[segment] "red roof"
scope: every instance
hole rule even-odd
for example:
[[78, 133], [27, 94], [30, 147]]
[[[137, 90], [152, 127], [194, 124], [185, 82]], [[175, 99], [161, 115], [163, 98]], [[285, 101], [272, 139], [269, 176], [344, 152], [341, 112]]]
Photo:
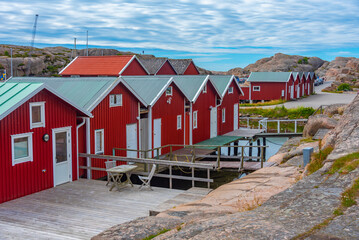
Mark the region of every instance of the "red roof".
[[92, 76], [96, 76], [100, 75], [105, 76], [118, 76], [121, 71], [126, 67], [134, 56], [132, 55], [121, 55], [119, 56], [80, 56], [75, 59], [60, 72], [61, 75], [71, 75]]

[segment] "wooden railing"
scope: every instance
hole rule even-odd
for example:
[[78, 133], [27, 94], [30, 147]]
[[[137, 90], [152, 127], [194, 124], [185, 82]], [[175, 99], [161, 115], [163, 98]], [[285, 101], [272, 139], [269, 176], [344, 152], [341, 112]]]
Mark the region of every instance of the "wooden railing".
[[312, 116], [318, 113], [318, 111], [320, 115], [321, 114], [324, 112], [325, 107], [330, 106], [328, 105], [320, 105], [317, 109], [312, 115]]
[[[164, 160], [149, 159], [143, 158], [134, 158], [117, 156], [103, 155], [91, 154], [79, 153], [79, 157], [87, 158], [91, 161], [88, 161], [88, 166], [79, 166], [80, 169], [84, 169], [89, 170], [90, 174], [86, 176], [91, 180], [91, 170], [102, 171], [106, 171], [106, 168], [92, 167], [90, 162], [94, 159], [101, 159], [109, 161], [130, 162], [136, 163], [151, 164], [163, 165], [169, 168], [169, 174], [156, 173], [153, 175], [157, 177], [168, 178], [169, 180], [169, 185], [172, 190], [172, 180], [174, 179], [187, 180], [192, 181], [192, 186], [194, 187], [196, 182], [206, 182], [209, 189], [210, 185], [213, 181], [210, 177], [210, 170], [214, 169], [214, 164], [207, 164], [187, 162], [180, 162]], [[191, 168], [192, 172], [192, 176], [181, 176], [172, 174], [173, 167]], [[207, 178], [200, 178], [194, 176], [194, 170], [195, 168], [199, 169], [203, 169], [207, 171]], [[136, 174], [144, 175], [148, 175], [148, 172], [133, 172]]]
[[247, 123], [247, 128], [251, 128], [250, 121], [257, 121], [258, 123], [258, 129], [264, 129], [267, 133], [269, 129], [268, 127], [268, 123], [272, 123], [270, 122], [276, 123], [276, 131], [277, 133], [281, 133], [281, 123], [294, 123], [294, 133], [298, 133], [298, 124], [299, 122], [303, 122], [303, 123], [308, 121], [308, 119], [273, 119], [257, 117], [240, 117], [240, 120], [248, 122]]

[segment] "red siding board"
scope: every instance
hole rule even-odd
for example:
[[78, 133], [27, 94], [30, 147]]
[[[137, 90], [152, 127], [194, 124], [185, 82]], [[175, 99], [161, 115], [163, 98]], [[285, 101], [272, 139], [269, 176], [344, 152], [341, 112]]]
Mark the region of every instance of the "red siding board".
[[146, 71], [138, 61], [137, 59], [134, 59], [125, 69], [122, 73], [121, 75], [125, 76], [128, 75], [148, 75]]
[[249, 100], [249, 87], [241, 87], [242, 91], [243, 91], [243, 95], [240, 95], [239, 98], [241, 100]]
[[177, 75], [177, 74], [167, 59], [166, 61], [156, 74], [157, 75]]
[[[76, 110], [72, 107], [55, 96], [46, 90], [42, 91], [23, 104], [18, 108], [0, 121], [1, 142], [0, 147], [0, 157], [1, 161], [0, 170], [0, 203], [49, 188], [53, 187], [53, 156], [52, 129], [70, 126], [72, 139], [72, 172], [73, 180], [77, 180], [77, 172], [76, 133]], [[11, 135], [33, 132], [33, 162], [20, 163], [12, 166], [11, 139]], [[45, 101], [45, 127], [30, 129], [29, 110], [29, 102], [40, 102]], [[42, 138], [44, 134], [49, 134], [51, 139], [47, 142], [43, 142]]]
[[[164, 92], [152, 108], [152, 131], [153, 133], [154, 119], [161, 119], [161, 146], [172, 144], [184, 144], [184, 105], [185, 97], [173, 82], [170, 86], [173, 86], [172, 96], [167, 96]], [[181, 129], [177, 129], [177, 116], [181, 114]], [[169, 148], [164, 148], [161, 153], [162, 154], [169, 152]], [[152, 136], [152, 147], [154, 142], [153, 135]], [[180, 147], [177, 147], [172, 149], [175, 150]]]
[[[251, 85], [251, 100], [269, 100], [282, 99], [282, 90], [289, 91], [287, 90], [289, 89], [286, 90], [286, 83], [274, 82], [260, 82], [256, 83], [252, 82]], [[260, 86], [260, 91], [253, 91], [253, 86]], [[285, 98], [286, 94], [284, 97]]]
[[198, 125], [197, 129], [193, 129], [192, 138], [193, 140], [193, 144], [206, 140], [210, 138], [210, 106], [215, 107], [216, 105], [216, 96], [217, 96], [216, 92], [214, 88], [210, 82], [208, 82], [207, 85], [207, 93], [201, 93], [196, 102], [192, 105], [193, 110], [191, 111], [198, 111], [197, 119]]
[[199, 71], [198, 70], [194, 64], [195, 63], [191, 62], [183, 74], [184, 75], [199, 75]]

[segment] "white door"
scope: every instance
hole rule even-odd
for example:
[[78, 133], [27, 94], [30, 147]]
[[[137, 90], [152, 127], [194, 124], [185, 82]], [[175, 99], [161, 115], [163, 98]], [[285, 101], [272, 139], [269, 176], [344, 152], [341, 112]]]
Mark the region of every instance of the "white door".
[[[129, 149], [137, 150], [137, 124], [127, 124], [126, 127], [126, 148]], [[125, 156], [130, 157], [137, 158], [137, 152], [135, 151], [127, 151], [127, 155]]]
[[71, 130], [70, 126], [65, 128], [52, 129], [53, 137], [53, 154], [54, 176], [54, 186], [55, 186], [71, 181], [72, 176], [71, 172], [72, 170], [71, 163], [72, 165], [71, 146]]
[[234, 130], [238, 129], [238, 122], [239, 118], [238, 111], [238, 104], [234, 104], [234, 109], [233, 114], [234, 112], [233, 116], [234, 114], [234, 123], [233, 121], [234, 125]]
[[217, 109], [218, 108], [214, 107], [211, 109], [210, 118], [210, 138], [216, 137], [217, 135]]
[[298, 84], [297, 89], [297, 98], [300, 98], [300, 86]]
[[[154, 119], [154, 133], [153, 131], [154, 137], [154, 142], [153, 144], [154, 148], [158, 148], [161, 147], [161, 119]], [[157, 151], [154, 151], [154, 156], [157, 156]], [[161, 155], [161, 150], [159, 150], [158, 154]]]
[[310, 83], [308, 83], [307, 87], [308, 93], [308, 97], [310, 94]]
[[293, 99], [294, 97], [294, 86], [291, 86], [290, 89], [290, 98]]
[[[141, 150], [148, 150], [148, 118], [142, 118], [144, 119], [140, 119], [140, 139], [141, 146], [140, 144]], [[145, 157], [145, 153], [143, 152], [142, 151], [140, 155], [143, 159]]]

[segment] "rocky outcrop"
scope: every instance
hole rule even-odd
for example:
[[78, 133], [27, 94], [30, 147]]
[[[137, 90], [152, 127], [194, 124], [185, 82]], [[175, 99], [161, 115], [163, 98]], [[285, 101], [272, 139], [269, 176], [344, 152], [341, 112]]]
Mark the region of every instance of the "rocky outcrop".
[[278, 53], [273, 56], [268, 58], [264, 58], [257, 61], [253, 64], [251, 64], [244, 68], [245, 71], [256, 72], [280, 72], [301, 71], [309, 72], [317, 70], [320, 67], [326, 62], [321, 59], [316, 57], [306, 57], [295, 55], [289, 55]]
[[322, 114], [317, 114], [319, 115], [310, 116], [307, 123], [304, 128], [303, 133], [303, 137], [313, 137], [317, 132], [320, 128], [332, 129], [336, 126], [338, 122], [334, 119], [333, 119], [326, 115]]

